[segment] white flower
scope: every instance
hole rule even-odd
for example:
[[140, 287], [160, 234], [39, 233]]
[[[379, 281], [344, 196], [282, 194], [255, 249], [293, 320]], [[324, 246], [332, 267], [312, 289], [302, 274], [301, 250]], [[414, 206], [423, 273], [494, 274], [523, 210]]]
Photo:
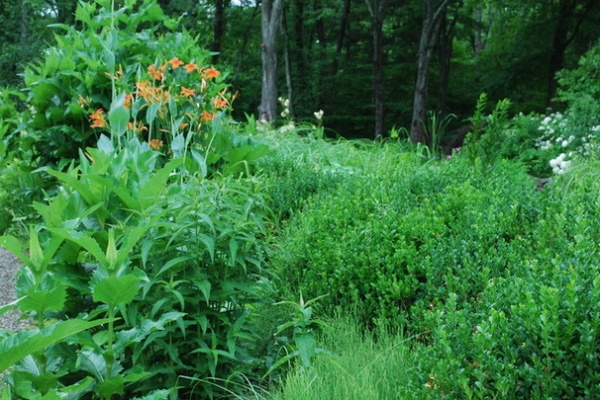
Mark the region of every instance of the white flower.
[[315, 118], [320, 121], [322, 120], [324, 113], [323, 109], [318, 111], [314, 112]]
[[569, 141], [565, 140], [563, 140], [562, 145], [562, 147], [567, 147], [569, 145]]

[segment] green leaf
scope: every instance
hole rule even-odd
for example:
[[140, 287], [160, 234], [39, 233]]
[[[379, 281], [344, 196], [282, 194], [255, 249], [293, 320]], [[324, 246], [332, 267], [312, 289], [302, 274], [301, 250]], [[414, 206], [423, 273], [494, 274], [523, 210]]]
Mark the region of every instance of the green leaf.
[[175, 137], [171, 143], [171, 148], [173, 152], [173, 156], [176, 158], [182, 158], [184, 154], [185, 145], [184, 134], [180, 134]]
[[146, 112], [146, 121], [148, 125], [152, 125], [153, 122], [156, 117], [157, 113], [160, 108], [162, 104], [163, 103], [157, 102], [159, 103], [151, 103]]
[[114, 147], [112, 142], [106, 135], [102, 134], [99, 139], [97, 145], [98, 149], [107, 154], [109, 154], [113, 152], [114, 151]]
[[100, 247], [97, 241], [91, 237], [84, 234], [80, 232], [74, 231], [70, 231], [63, 229], [54, 228], [48, 230], [64, 238], [77, 244], [87, 250], [99, 262], [106, 268], [108, 267], [108, 261], [106, 257], [105, 253]]
[[123, 135], [127, 129], [128, 124], [130, 119], [129, 110], [123, 106], [118, 106], [110, 110], [108, 116], [111, 129], [111, 132], [119, 136]]
[[299, 357], [304, 367], [310, 367], [310, 361], [312, 357], [316, 354], [316, 340], [314, 334], [309, 332], [299, 333], [294, 335], [294, 339], [298, 352]]
[[140, 279], [133, 275], [126, 275], [121, 277], [111, 277], [105, 278], [96, 283], [92, 289], [94, 301], [104, 303], [112, 307], [119, 305], [125, 305], [130, 303], [139, 291], [140, 287]]
[[171, 160], [162, 168], [154, 174], [152, 176], [146, 184], [140, 189], [139, 196], [139, 200], [143, 208], [147, 208], [156, 202], [156, 197], [166, 188], [166, 183], [172, 172], [180, 166], [184, 160], [175, 158]]
[[107, 270], [114, 271], [117, 266], [118, 262], [118, 255], [115, 243], [114, 233], [114, 229], [109, 229], [108, 236], [108, 241], [106, 253], [106, 257], [108, 264]]
[[197, 151], [192, 149], [191, 152], [193, 158], [197, 163], [200, 169], [201, 173], [201, 175], [203, 178], [207, 176], [207, 164], [205, 158]]
[[103, 54], [104, 62], [108, 70], [112, 73], [115, 69], [115, 56], [114, 52], [110, 50], [110, 48], [105, 45], [103, 45]]
[[92, 321], [87, 321], [79, 319], [71, 319], [73, 320], [62, 321], [41, 330], [23, 331], [8, 337], [0, 342], [0, 372], [5, 370], [27, 356], [42, 350], [48, 346], [74, 334], [106, 323], [111, 319], [103, 319]]
[[7, 312], [18, 305], [26, 296], [24, 296], [16, 300], [6, 304], [2, 306], [0, 306], [0, 316], [4, 315]]
[[0, 246], [4, 248], [12, 253], [21, 260], [24, 264], [33, 269], [32, 263], [30, 259], [24, 251], [20, 241], [16, 238], [12, 236], [0, 236]]
[[41, 290], [34, 286], [28, 291], [26, 298], [21, 301], [20, 308], [23, 311], [35, 311], [39, 316], [43, 316], [46, 311], [61, 311], [64, 307], [66, 299], [66, 289], [62, 284], [58, 284], [53, 290]]
[[124, 389], [125, 379], [122, 375], [118, 375], [111, 378], [96, 384], [96, 392], [103, 398], [110, 398], [114, 395], [118, 395], [122, 396], [124, 393]]
[[51, 170], [46, 171], [51, 175], [58, 179], [64, 184], [65, 184], [76, 190], [83, 198], [89, 206], [94, 205], [99, 203], [103, 200], [91, 190], [84, 183], [80, 181], [75, 177], [65, 173], [59, 171]]
[[211, 285], [210, 281], [206, 280], [199, 282], [197, 282], [197, 285], [200, 290], [203, 294], [205, 298], [207, 303], [209, 303], [211, 290]]

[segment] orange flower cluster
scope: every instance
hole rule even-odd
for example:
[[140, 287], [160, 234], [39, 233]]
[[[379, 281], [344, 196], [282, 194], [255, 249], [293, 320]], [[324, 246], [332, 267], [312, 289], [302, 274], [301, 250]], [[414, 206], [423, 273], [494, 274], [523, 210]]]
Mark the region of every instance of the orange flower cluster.
[[217, 97], [213, 98], [213, 104], [215, 109], [221, 109], [227, 107], [229, 104], [228, 100], [221, 95], [221, 97]]
[[216, 69], [211, 67], [212, 68], [206, 68], [202, 70], [202, 77], [207, 80], [215, 78], [219, 76], [220, 76], [220, 72]]
[[182, 86], [181, 89], [181, 95], [187, 98], [188, 98], [195, 95], [195, 90], [193, 89], [189, 89]]
[[180, 66], [184, 64], [183, 60], [182, 62], [178, 57], [176, 57], [171, 60], [170, 60], [166, 63], [170, 64], [173, 69], [174, 70], [178, 69]]
[[151, 78], [155, 80], [164, 81], [165, 77], [164, 72], [166, 68], [165, 64], [161, 66], [157, 69], [155, 65], [150, 65], [148, 68], [148, 74]]
[[193, 71], [198, 70], [198, 66], [195, 63], [191, 62], [182, 67], [189, 73], [192, 73]]
[[149, 103], [163, 102], [167, 102], [169, 99], [169, 93], [165, 91], [160, 87], [153, 87], [149, 81], [141, 81], [136, 83], [137, 90], [137, 94], [143, 98]]
[[150, 147], [154, 150], [157, 150], [161, 148], [164, 144], [162, 140], [156, 139], [151, 139], [149, 142]]
[[105, 128], [106, 126], [106, 121], [103, 108], [99, 108], [93, 113], [89, 116], [90, 121], [92, 122], [90, 126], [92, 128]]
[[206, 122], [211, 121], [214, 117], [215, 116], [211, 113], [205, 110], [202, 113], [201, 118], [202, 122]]

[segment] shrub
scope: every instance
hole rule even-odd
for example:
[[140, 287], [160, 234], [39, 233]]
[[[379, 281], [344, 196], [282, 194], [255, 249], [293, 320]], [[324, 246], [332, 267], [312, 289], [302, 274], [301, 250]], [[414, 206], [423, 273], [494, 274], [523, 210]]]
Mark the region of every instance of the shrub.
[[[356, 312], [363, 322], [371, 322], [379, 320], [406, 321], [449, 293], [458, 292], [461, 303], [477, 297], [484, 288], [481, 284], [492, 277], [501, 275], [508, 264], [530, 249], [522, 240], [531, 235], [532, 226], [539, 218], [533, 181], [519, 168], [511, 164], [501, 163], [487, 175], [482, 175], [469, 169], [464, 159], [457, 157], [449, 162], [426, 164], [387, 174], [371, 175], [367, 173], [345, 178], [334, 194], [317, 197], [310, 201], [306, 211], [287, 227], [277, 263], [280, 274], [288, 279], [290, 287], [296, 287], [308, 296], [331, 294], [320, 302], [330, 312], [337, 307]], [[419, 322], [412, 326], [418, 330]]]
[[[43, 224], [31, 230], [28, 257], [13, 238], [2, 238], [2, 244], [17, 253], [27, 266], [21, 273], [18, 284], [19, 296], [28, 296], [17, 305], [36, 322], [40, 339], [48, 329], [58, 329], [71, 321], [92, 322], [105, 315], [104, 325], [35, 350], [13, 369], [9, 378], [17, 394], [25, 397], [33, 393], [45, 394], [76, 390], [109, 398], [116, 395], [129, 397], [142, 394], [166, 396], [165, 389], [173, 396], [202, 392], [201, 396], [209, 396], [230, 381], [239, 380], [236, 374], [244, 372], [250, 375], [259, 363], [249, 352], [255, 340], [248, 318], [251, 306], [269, 297], [269, 285], [263, 268], [267, 250], [262, 239], [265, 233], [261, 217], [267, 212], [260, 194], [253, 192], [252, 186], [232, 179], [205, 181], [201, 174], [187, 174], [181, 158], [176, 158], [161, 167], [160, 154], [134, 137], [120, 148], [114, 148], [108, 138], [102, 137], [98, 149], [90, 148], [80, 156], [80, 167], [73, 167], [66, 173], [49, 170], [63, 185], [49, 204], [35, 204], [44, 219]], [[8, 349], [17, 337], [0, 343], [0, 354]]]

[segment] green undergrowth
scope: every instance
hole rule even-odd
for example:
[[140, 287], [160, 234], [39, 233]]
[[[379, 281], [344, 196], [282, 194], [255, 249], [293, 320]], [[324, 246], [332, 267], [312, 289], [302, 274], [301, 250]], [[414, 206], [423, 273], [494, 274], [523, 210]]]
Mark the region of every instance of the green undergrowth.
[[[414, 152], [386, 158], [381, 148], [370, 148], [370, 156], [382, 162], [351, 169], [343, 161], [339, 163], [343, 176], [332, 190], [323, 190], [307, 198], [301, 212], [286, 221], [271, 263], [290, 295], [301, 292], [308, 298], [324, 295], [316, 307], [323, 315], [353, 315], [362, 327], [403, 326], [403, 334], [410, 338], [411, 360], [405, 393], [421, 393], [423, 397], [472, 398], [586, 398], [600, 388], [596, 371], [600, 363], [594, 349], [600, 330], [595, 306], [600, 298], [598, 275], [599, 199], [595, 159], [579, 163], [567, 174], [555, 177], [543, 190], [536, 190], [536, 182], [519, 163], [500, 160], [484, 167], [457, 153], [448, 161], [426, 161]], [[361, 157], [360, 151], [349, 158], [355, 161]], [[312, 379], [309, 371], [303, 379]]]

